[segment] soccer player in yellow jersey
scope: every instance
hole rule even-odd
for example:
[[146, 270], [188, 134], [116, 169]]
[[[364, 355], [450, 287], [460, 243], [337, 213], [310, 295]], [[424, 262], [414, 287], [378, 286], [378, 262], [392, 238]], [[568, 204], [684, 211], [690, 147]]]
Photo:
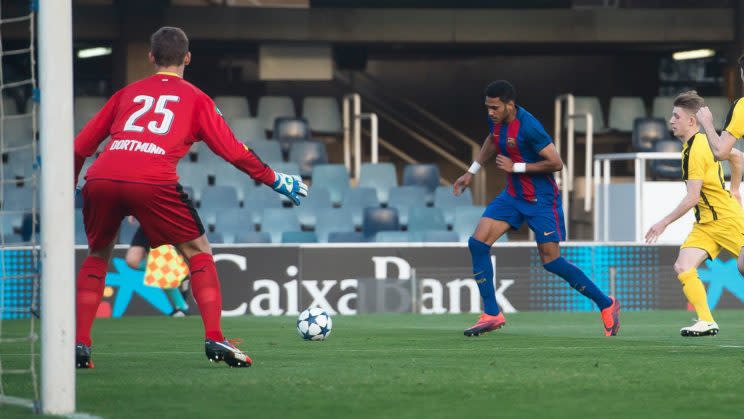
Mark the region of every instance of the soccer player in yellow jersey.
[[[672, 212], [650, 228], [646, 235], [646, 243], [654, 243], [669, 224], [675, 221], [693, 208], [696, 220], [692, 230], [683, 244], [674, 266], [686, 297], [697, 313], [698, 320], [691, 326], [682, 328], [679, 332], [684, 336], [701, 336], [718, 334], [719, 328], [708, 307], [706, 291], [697, 273], [697, 267], [708, 258], [715, 258], [724, 248], [741, 259], [741, 251], [744, 246], [744, 212], [740, 204], [726, 188], [721, 165], [714, 157], [705, 135], [700, 133], [696, 114], [705, 102], [695, 91], [689, 91], [676, 96], [670, 124], [674, 135], [684, 143], [682, 154], [682, 172], [687, 190], [686, 196]], [[742, 154], [735, 150], [730, 157], [732, 172], [732, 186], [738, 190], [742, 172]]]

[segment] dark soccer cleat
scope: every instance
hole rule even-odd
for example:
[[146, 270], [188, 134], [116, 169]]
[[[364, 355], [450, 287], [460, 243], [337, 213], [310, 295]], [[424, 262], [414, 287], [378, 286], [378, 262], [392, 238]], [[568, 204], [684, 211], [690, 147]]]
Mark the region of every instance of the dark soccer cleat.
[[229, 365], [227, 366], [240, 368], [245, 367], [250, 367], [252, 364], [252, 359], [245, 353], [236, 347], [234, 346], [243, 342], [239, 339], [232, 339], [219, 342], [208, 339], [205, 342], [205, 353], [210, 362], [218, 362], [223, 361]]
[[615, 297], [609, 297], [612, 301], [612, 305], [602, 310], [601, 311], [601, 316], [604, 326], [604, 330], [605, 336], [616, 336], [619, 330], [620, 325], [619, 318], [620, 308], [620, 304]]
[[493, 316], [485, 313], [481, 315], [477, 323], [473, 326], [469, 328], [464, 331], [464, 335], [469, 337], [473, 336], [477, 336], [494, 330], [499, 329], [505, 325], [505, 319], [502, 312], [497, 315]]
[[95, 367], [91, 358], [91, 348], [88, 346], [81, 343], [77, 343], [75, 348], [76, 354], [76, 368], [81, 369], [91, 369]]

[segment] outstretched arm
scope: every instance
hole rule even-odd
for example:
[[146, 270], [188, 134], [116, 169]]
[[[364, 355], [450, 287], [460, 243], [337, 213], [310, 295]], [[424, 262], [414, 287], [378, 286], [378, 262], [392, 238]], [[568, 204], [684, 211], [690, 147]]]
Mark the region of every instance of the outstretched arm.
[[698, 204], [700, 198], [700, 194], [703, 182], [702, 180], [688, 180], [686, 185], [687, 187], [687, 194], [674, 210], [660, 221], [652, 226], [646, 234], [645, 238], [647, 244], [655, 243], [659, 237], [664, 231], [668, 225], [672, 223], [681, 217], [696, 205]]
[[[562, 160], [556, 149], [554, 144], [550, 143], [541, 150], [540, 150], [539, 154], [543, 159], [542, 161], [534, 163], [525, 163], [524, 170], [523, 172], [530, 173], [554, 173], [562, 170], [563, 166]], [[503, 155], [498, 155], [496, 162], [497, 166], [508, 173], [515, 172], [513, 160]], [[523, 171], [517, 170], [518, 173]]]
[[[496, 152], [496, 148], [493, 142], [491, 133], [486, 138], [477, 156], [473, 165], [467, 172], [455, 181], [454, 186], [454, 193], [457, 197], [469, 186], [475, 173], [480, 167], [488, 162]], [[477, 167], [473, 170], [473, 166]]]

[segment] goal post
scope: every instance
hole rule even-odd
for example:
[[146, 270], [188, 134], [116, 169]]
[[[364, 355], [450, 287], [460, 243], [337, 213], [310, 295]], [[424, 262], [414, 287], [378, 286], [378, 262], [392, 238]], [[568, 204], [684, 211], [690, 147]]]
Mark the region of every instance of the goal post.
[[41, 411], [46, 414], [67, 414], [75, 412], [75, 355], [74, 351], [75, 321], [74, 215], [73, 160], [73, 85], [72, 62], [73, 53], [72, 40], [72, 0], [38, 0], [38, 47], [40, 114], [40, 163], [41, 286]]

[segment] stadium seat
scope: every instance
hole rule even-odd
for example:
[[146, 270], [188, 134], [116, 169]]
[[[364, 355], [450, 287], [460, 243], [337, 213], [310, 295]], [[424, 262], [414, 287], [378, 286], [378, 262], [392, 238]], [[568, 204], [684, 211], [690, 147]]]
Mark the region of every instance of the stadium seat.
[[17, 231], [20, 231], [23, 219], [23, 214], [17, 213], [0, 213], [0, 222], [2, 227], [2, 231], [6, 234], [13, 233]]
[[399, 212], [400, 222], [404, 226], [408, 224], [408, 216], [410, 208], [426, 206], [426, 192], [424, 188], [420, 186], [401, 186], [390, 189], [390, 198], [388, 203], [388, 207], [397, 208]]
[[218, 232], [207, 232], [206, 235], [207, 240], [212, 244], [222, 244], [224, 243], [224, 239], [222, 234]]
[[118, 244], [130, 245], [134, 236], [136, 232], [139, 227], [139, 223], [135, 219], [133, 224], [129, 222], [129, 217], [125, 217], [120, 226], [118, 240]]
[[237, 236], [241, 233], [255, 231], [255, 226], [252, 222], [251, 215], [251, 210], [244, 208], [223, 209], [216, 218], [214, 231], [223, 235], [223, 243], [234, 243], [238, 242]]
[[654, 98], [652, 105], [652, 117], [661, 119], [665, 121], [668, 121], [672, 113], [674, 100], [674, 97], [668, 96], [659, 96]]
[[271, 243], [271, 234], [264, 232], [248, 231], [244, 231], [237, 234], [235, 238], [235, 243]]
[[36, 235], [40, 234], [40, 230], [41, 220], [37, 217], [36, 222], [34, 222], [33, 215], [31, 212], [26, 212], [28, 213], [23, 214], [21, 223], [20, 232], [21, 236], [23, 237], [24, 241], [30, 241], [35, 230]]
[[355, 231], [355, 226], [352, 218], [352, 214], [350, 210], [342, 207], [343, 208], [334, 208], [318, 213], [316, 217], [315, 231], [319, 242], [328, 242], [330, 233], [342, 232], [346, 233]]
[[251, 141], [245, 144], [255, 152], [263, 161], [270, 162], [279, 162], [284, 160], [282, 152], [281, 146], [278, 142], [271, 140], [264, 141]]
[[[600, 102], [598, 98], [594, 96], [589, 97], [575, 96], [574, 109], [575, 114], [591, 113], [593, 117], [594, 131], [596, 133], [605, 131], [606, 127], [604, 120], [604, 116]], [[574, 126], [576, 132], [580, 134], [586, 134], [586, 118], [578, 118], [580, 119], [575, 119]]]
[[193, 192], [192, 199], [198, 202], [201, 198], [202, 191], [208, 186], [208, 178], [207, 174], [203, 168], [201, 168], [199, 164], [189, 162], [188, 159], [182, 159], [178, 164], [177, 169], [179, 177], [179, 183], [184, 186], [191, 188]]
[[358, 243], [367, 241], [363, 233], [359, 232], [331, 232], [328, 236], [328, 243]]
[[7, 153], [7, 164], [10, 168], [9, 170], [17, 176], [26, 177], [30, 177], [33, 173], [36, 163], [36, 157], [32, 148], [28, 147], [14, 150]]
[[260, 125], [260, 123], [257, 118], [245, 117], [231, 118], [229, 125], [235, 136], [240, 140], [244, 142], [249, 142], [261, 140], [266, 140], [266, 134]]
[[9, 149], [24, 146], [30, 146], [33, 142], [33, 130], [32, 115], [10, 118], [6, 118], [3, 122], [3, 136], [5, 149]]
[[107, 101], [107, 98], [102, 96], [80, 96], [74, 98], [74, 114], [87, 114], [94, 115], [103, 108]]
[[308, 122], [313, 133], [339, 135], [342, 131], [341, 113], [337, 99], [333, 97], [304, 97], [302, 104], [302, 115]]
[[14, 233], [7, 233], [2, 235], [3, 244], [8, 245], [14, 245], [21, 244], [24, 242], [23, 238], [20, 234]]
[[292, 117], [296, 116], [293, 102], [291, 98], [286, 96], [265, 96], [258, 99], [257, 117], [259, 120], [262, 128], [266, 131], [270, 131], [274, 129], [274, 122], [277, 117]]
[[622, 132], [632, 132], [634, 128], [634, 121], [638, 118], [646, 118], [646, 110], [643, 101], [640, 97], [614, 97], [610, 99], [609, 114], [609, 119], [608, 124], [609, 128]]
[[217, 186], [228, 186], [232, 187], [236, 190], [238, 199], [242, 203], [245, 198], [245, 184], [249, 184], [251, 187], [255, 185], [255, 181], [246, 174], [228, 163], [220, 164], [213, 167], [214, 185]]
[[438, 230], [433, 230], [429, 231], [424, 231], [417, 234], [418, 241], [427, 242], [459, 242], [460, 240], [458, 233], [454, 231]]
[[435, 190], [434, 199], [434, 207], [441, 209], [444, 216], [445, 221], [448, 225], [452, 225], [454, 221], [455, 208], [459, 206], [472, 206], [473, 204], [472, 194], [470, 188], [464, 190], [459, 196], [455, 196], [453, 192], [453, 186], [440, 186]]
[[272, 139], [283, 141], [296, 141], [309, 140], [311, 136], [310, 128], [308, 123], [304, 118], [290, 117], [283, 116], [285, 117], [277, 117], [274, 122]]
[[409, 213], [407, 226], [409, 232], [420, 232], [430, 230], [447, 230], [447, 225], [442, 212], [439, 208], [431, 207], [411, 207]]
[[333, 207], [330, 198], [330, 194], [327, 189], [320, 187], [313, 188], [306, 198], [303, 199], [301, 205], [296, 208], [298, 218], [302, 226], [313, 227], [316, 225], [317, 215], [329, 210]]
[[239, 208], [239, 201], [237, 197], [237, 192], [235, 188], [231, 186], [207, 186], [202, 193], [202, 198], [200, 202], [200, 208], [204, 209], [207, 208]]
[[461, 242], [467, 242], [469, 237], [472, 235], [476, 228], [485, 209], [483, 206], [472, 206], [468, 207], [456, 207], [455, 212], [455, 216], [453, 224], [453, 231], [457, 233]]
[[313, 187], [325, 187], [330, 192], [331, 202], [335, 205], [341, 204], [345, 192], [349, 189], [349, 176], [345, 166], [341, 164], [324, 164], [314, 166], [312, 171]]
[[286, 231], [282, 233], [281, 240], [282, 243], [317, 243], [318, 241], [316, 234], [314, 232], [302, 231]]
[[301, 177], [310, 177], [312, 174], [312, 170], [315, 165], [328, 163], [328, 158], [325, 144], [319, 141], [301, 141], [297, 142], [293, 142], [290, 146], [289, 153], [289, 161], [299, 165]]
[[404, 168], [402, 185], [407, 186], [412, 185], [424, 187], [426, 192], [426, 202], [430, 204], [433, 200], [433, 195], [435, 190], [439, 184], [439, 180], [440, 174], [438, 166], [434, 164], [407, 164]]
[[366, 207], [381, 207], [374, 189], [365, 187], [358, 187], [346, 190], [342, 202], [342, 208], [348, 209], [352, 215], [353, 222], [355, 226], [362, 226], [363, 212]]
[[[25, 185], [22, 187], [11, 186], [9, 185], [4, 188], [1, 206], [4, 211], [16, 211], [31, 210], [33, 203], [34, 189], [29, 185]], [[39, 202], [37, 201], [36, 205], [38, 206]]]
[[83, 218], [82, 210], [75, 210], [74, 218], [75, 222], [74, 227], [74, 239], [76, 245], [87, 245], [87, 238], [84, 225]]
[[400, 231], [380, 231], [374, 235], [373, 242], [385, 242], [396, 243], [407, 242], [411, 241], [408, 232]]
[[258, 187], [246, 188], [245, 191], [245, 196], [244, 207], [250, 211], [251, 215], [251, 222], [255, 225], [260, 225], [262, 222], [263, 213], [264, 209], [271, 208], [278, 209], [282, 207], [282, 202], [280, 198], [280, 195], [267, 186], [262, 185]]
[[261, 226], [261, 231], [269, 233], [271, 235], [273, 243], [280, 243], [282, 234], [285, 231], [301, 231], [301, 228], [295, 212], [293, 208], [267, 208], [263, 210]]
[[671, 139], [667, 126], [667, 124], [664, 120], [657, 118], [639, 118], [634, 121], [634, 126], [632, 136], [632, 146], [634, 151], [639, 152], [648, 152], [653, 151], [655, 142]]
[[242, 96], [216, 96], [214, 99], [215, 104], [218, 108], [226, 120], [232, 121], [233, 119], [250, 117], [251, 113], [249, 103], [246, 97]]
[[[653, 178], [673, 179], [678, 180], [682, 178], [682, 170], [679, 158], [674, 160], [655, 160], [651, 161], [651, 174]], [[679, 153], [682, 149], [682, 145], [680, 141], [674, 140], [663, 140], [654, 143], [654, 152], [672, 152]]]
[[3, 93], [2, 97], [3, 107], [3, 113], [6, 115], [16, 115], [22, 113], [26, 110], [19, 110], [17, 106], [16, 100], [12, 97]]
[[371, 238], [380, 231], [400, 231], [400, 226], [397, 208], [370, 208], [364, 208], [362, 231], [365, 237]]
[[379, 202], [383, 204], [387, 204], [389, 199], [389, 192], [391, 188], [398, 186], [395, 167], [392, 163], [380, 163], [374, 164], [370, 163], [366, 163], [361, 165], [360, 173], [360, 177], [358, 186], [363, 187], [373, 187], [376, 191]]
[[724, 129], [723, 125], [729, 111], [731, 104], [727, 97], [713, 96], [704, 97], [705, 101], [705, 105], [708, 106], [713, 116], [713, 123], [717, 131]]

